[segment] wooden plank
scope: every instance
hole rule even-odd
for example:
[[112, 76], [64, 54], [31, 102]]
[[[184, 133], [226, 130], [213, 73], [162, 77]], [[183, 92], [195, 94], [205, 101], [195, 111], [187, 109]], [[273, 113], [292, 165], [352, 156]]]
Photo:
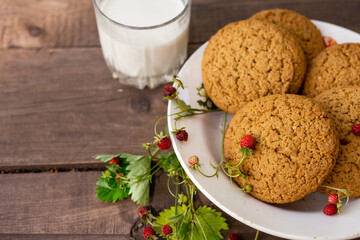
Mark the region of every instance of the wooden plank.
[[88, 48], [86, 49], [63, 49], [53, 50], [50, 56], [47, 51], [21, 50], [3, 51], [0, 60], [0, 122], [0, 166], [19, 165], [59, 164], [70, 163], [74, 164], [86, 162], [93, 163], [92, 156], [96, 154], [125, 152], [136, 153], [146, 153], [139, 146], [144, 142], [153, 141], [153, 128], [158, 116], [165, 116], [167, 103], [162, 100], [162, 88], [139, 90], [120, 84], [112, 78], [110, 73], [106, 66], [100, 48]]
[[[136, 154], [146, 154], [140, 146], [143, 142], [153, 141], [153, 128], [158, 116], [166, 116], [167, 103], [162, 98], [162, 87], [152, 90], [139, 90], [120, 84], [112, 78], [103, 59], [100, 48], [87, 48], [85, 49], [63, 49], [51, 50], [51, 55], [45, 50], [20, 50], [2, 51], [0, 63], [0, 169], [32, 169], [31, 165], [39, 168], [58, 167], [62, 168], [77, 167], [86, 167], [90, 162], [94, 168], [98, 162], [92, 159], [94, 154], [124, 152]], [[199, 45], [192, 45], [189, 50], [191, 54]], [[166, 119], [159, 126], [160, 131], [165, 125]]]
[[[39, 173], [17, 174], [0, 174], [0, 188], [2, 192], [0, 199], [0, 239], [97, 239], [115, 239], [129, 239], [131, 230], [135, 239], [141, 239], [142, 228], [137, 212], [138, 206], [127, 199], [114, 204], [101, 202], [95, 198], [95, 183], [101, 172], [69, 172], [67, 173]], [[161, 174], [154, 179], [150, 204], [153, 211], [158, 212], [173, 205], [173, 199], [168, 192], [166, 186], [167, 175]], [[223, 234], [226, 236], [233, 232], [239, 233], [243, 239], [254, 239], [256, 231], [224, 214], [230, 227], [229, 231]], [[199, 204], [215, 207], [199, 191]], [[261, 239], [279, 239], [263, 233]]]
[[0, 48], [35, 48], [46, 47], [99, 46], [99, 41], [95, 21], [95, 16], [91, 0], [47, 0], [43, 1], [33, 0], [0, 0]]
[[0, 183], [2, 191], [0, 205], [0, 234], [118, 234], [128, 235], [133, 224], [137, 218], [137, 206], [129, 200], [125, 200], [118, 204], [108, 204], [98, 201], [95, 196], [96, 192], [96, 188], [95, 184], [100, 172], [74, 172], [70, 173], [45, 173], [13, 174], [4, 174], [0, 175]]
[[242, 0], [244, 1], [234, 0], [221, 1], [213, 0], [194, 0], [194, 4], [192, 6], [192, 12], [191, 27], [196, 31], [190, 31], [190, 41], [199, 43], [207, 40], [222, 27], [229, 23], [250, 17], [253, 14], [262, 10], [276, 8], [283, 8], [296, 11], [308, 17], [309, 18], [328, 22], [349, 28], [360, 33], [360, 1], [356, 0], [347, 0], [343, 1], [333, 0], [251, 0]]
[[[98, 34], [97, 33], [92, 0], [0, 0], [0, 48], [9, 48], [13, 47], [20, 48], [63, 47], [80, 47], [99, 46]], [[253, 14], [261, 10], [273, 8], [286, 8], [294, 10], [305, 15], [310, 18], [326, 21], [346, 27], [358, 32], [360, 32], [360, 14], [360, 2], [357, 0], [347, 0], [343, 1], [333, 0], [294, 0], [290, 1], [286, 0], [231, 0], [223, 1], [213, 0], [193, 0], [192, 5], [192, 13], [190, 31], [190, 42], [195, 43], [203, 43], [220, 28], [230, 22], [248, 18]]]

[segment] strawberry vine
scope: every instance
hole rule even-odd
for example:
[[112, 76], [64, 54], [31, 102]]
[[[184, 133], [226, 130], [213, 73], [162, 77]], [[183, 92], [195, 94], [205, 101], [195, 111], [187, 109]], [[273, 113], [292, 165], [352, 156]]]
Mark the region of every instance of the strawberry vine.
[[[185, 89], [180, 79], [174, 78], [175, 87], [166, 84], [163, 90], [164, 100], [171, 100], [175, 102], [179, 111], [169, 116], [159, 117], [154, 126], [154, 141], [141, 145], [147, 152], [147, 156], [134, 155], [125, 153], [114, 155], [98, 155], [94, 158], [106, 163], [106, 169], [99, 178], [97, 185], [97, 199], [108, 202], [115, 202], [130, 197], [132, 201], [142, 206], [149, 202], [150, 194], [150, 184], [155, 173], [162, 171], [168, 175], [167, 188], [170, 195], [174, 197], [174, 206], [164, 210], [157, 217], [153, 216], [150, 210], [143, 206], [139, 208], [139, 215], [144, 224], [149, 225], [143, 231], [143, 239], [157, 239], [156, 234], [167, 239], [185, 240], [192, 239], [196, 240], [209, 239], [223, 239], [221, 231], [229, 229], [226, 219], [222, 217], [221, 213], [207, 206], [197, 206], [195, 199], [197, 189], [186, 174], [174, 152], [163, 154], [159, 153], [164, 150], [170, 149], [171, 145], [170, 134], [174, 134], [179, 141], [187, 141], [188, 137], [185, 127], [177, 128], [177, 123], [180, 119], [212, 112], [220, 111], [208, 97], [203, 86], [197, 88], [198, 94], [202, 99], [197, 102], [201, 108], [194, 108], [187, 104], [179, 98], [179, 89]], [[231, 182], [233, 178], [241, 177], [245, 183], [241, 189], [246, 192], [252, 192], [252, 186], [246, 183], [246, 175], [240, 171], [240, 167], [253, 153], [255, 146], [255, 139], [250, 135], [243, 136], [240, 143], [240, 148], [237, 154], [241, 155], [238, 161], [227, 162], [224, 158], [224, 142], [227, 118], [227, 113], [225, 113], [221, 146], [221, 162], [217, 165], [210, 164], [215, 171], [211, 174], [205, 174], [201, 169], [199, 158], [195, 155], [188, 159], [190, 167], [206, 177], [218, 177], [218, 173], [221, 169], [229, 177]], [[350, 198], [346, 190], [324, 186], [338, 191], [337, 198], [328, 196], [331, 204], [336, 201], [337, 210], [340, 214], [341, 208], [345, 206]], [[164, 132], [157, 132], [157, 126], [160, 121], [171, 116], [175, 118], [174, 124], [175, 130], [170, 133], [166, 128]], [[344, 196], [348, 199], [343, 205], [340, 200]], [[238, 235], [234, 233], [228, 236], [237, 239]], [[330, 208], [323, 212], [332, 213]], [[255, 239], [257, 239], [259, 231], [257, 231]], [[175, 188], [175, 193], [172, 189], [171, 185]]]
[[[176, 123], [182, 118], [219, 111], [203, 91], [203, 85], [199, 90], [199, 95], [205, 99], [204, 101], [200, 100], [198, 102], [201, 108], [194, 108], [187, 104], [178, 97], [178, 89], [184, 87], [180, 80], [174, 78], [177, 88], [166, 84], [163, 90], [164, 99], [176, 101], [179, 111], [175, 114], [175, 131], [169, 134], [168, 130], [157, 132], [158, 122], [170, 116], [158, 117], [154, 127], [154, 141], [141, 145], [147, 152], [147, 156], [142, 156], [122, 153], [117, 155], [98, 155], [94, 158], [106, 163], [106, 170], [98, 180], [97, 196], [99, 200], [110, 202], [114, 202], [129, 197], [138, 204], [143, 205], [148, 203], [150, 194], [150, 185], [154, 174], [162, 169], [168, 176], [167, 187], [170, 193], [174, 198], [174, 206], [161, 212], [158, 217], [154, 217], [149, 210], [144, 207], [139, 209], [139, 214], [144, 223], [152, 226], [144, 228], [143, 235], [144, 239], [156, 239], [155, 232], [163, 238], [184, 240], [189, 239], [223, 239], [221, 231], [229, 229], [225, 218], [222, 217], [220, 212], [205, 206], [198, 206], [195, 202], [195, 197], [197, 189], [186, 174], [181, 165], [174, 152], [159, 155], [160, 151], [169, 149], [171, 146], [170, 134], [175, 134], [178, 141], [186, 141], [188, 136], [184, 127], [180, 128], [176, 128]], [[176, 189], [172, 192], [172, 185]]]

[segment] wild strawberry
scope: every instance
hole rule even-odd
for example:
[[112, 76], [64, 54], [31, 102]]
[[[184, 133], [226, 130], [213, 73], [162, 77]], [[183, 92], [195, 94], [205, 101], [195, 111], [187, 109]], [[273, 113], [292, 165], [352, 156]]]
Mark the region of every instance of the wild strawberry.
[[185, 204], [186, 203], [188, 199], [186, 195], [183, 195], [181, 199], [181, 202]]
[[177, 90], [176, 89], [176, 88], [168, 84], [169, 85], [165, 85], [163, 89], [163, 96], [166, 98], [170, 98], [170, 99], [174, 97]]
[[155, 232], [153, 228], [151, 227], [146, 227], [143, 231], [142, 236], [143, 234], [144, 239], [148, 239], [150, 237], [155, 235]]
[[228, 240], [240, 240], [240, 236], [238, 234], [234, 233], [233, 232], [230, 236], [229, 234]]
[[336, 194], [330, 194], [328, 197], [328, 202], [333, 204], [337, 204], [339, 200], [338, 199], [338, 195]]
[[191, 166], [193, 166], [199, 163], [199, 159], [196, 155], [192, 155], [194, 156], [189, 157], [188, 161]]
[[356, 124], [352, 127], [352, 131], [354, 135], [359, 136], [360, 136], [360, 123], [357, 124]]
[[179, 130], [178, 132], [177, 130], [176, 137], [179, 141], [187, 141], [188, 139], [188, 133], [184, 130]]
[[112, 158], [109, 162], [111, 164], [119, 164], [120, 160], [118, 157], [114, 157], [116, 158]]
[[158, 147], [163, 150], [169, 149], [171, 146], [171, 141], [169, 137], [163, 137], [157, 144]]
[[173, 229], [168, 225], [164, 225], [162, 228], [162, 234], [165, 236], [170, 235], [173, 231]]
[[254, 138], [250, 135], [244, 135], [241, 140], [240, 143], [241, 148], [246, 147], [247, 147], [253, 150], [255, 147], [255, 142]]
[[323, 36], [323, 41], [326, 48], [332, 46], [332, 45], [336, 45], [338, 43], [331, 37], [327, 36]]
[[142, 217], [144, 216], [142, 215], [146, 215], [144, 214], [148, 213], [149, 210], [145, 207], [143, 206], [144, 207], [140, 207], [138, 210], [139, 216]]
[[335, 215], [337, 213], [338, 209], [337, 210], [337, 205], [335, 204], [329, 203], [331, 204], [326, 205], [324, 209], [323, 210], [324, 214], [331, 216], [331, 215]]

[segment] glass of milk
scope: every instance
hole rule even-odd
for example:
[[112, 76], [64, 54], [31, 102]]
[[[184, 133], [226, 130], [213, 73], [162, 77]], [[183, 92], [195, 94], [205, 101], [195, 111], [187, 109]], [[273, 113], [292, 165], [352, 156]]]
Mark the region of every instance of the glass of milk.
[[104, 57], [107, 64], [112, 73], [113, 77], [118, 79], [122, 83], [134, 86], [140, 89], [146, 87], [153, 88], [172, 79], [186, 59], [187, 55], [188, 29], [189, 30], [191, 0], [93, 0], [99, 36]]

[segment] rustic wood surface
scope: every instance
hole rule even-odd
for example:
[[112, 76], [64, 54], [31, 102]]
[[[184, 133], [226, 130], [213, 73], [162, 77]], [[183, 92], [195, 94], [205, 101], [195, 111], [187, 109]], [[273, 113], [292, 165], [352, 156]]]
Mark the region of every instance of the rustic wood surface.
[[[105, 234], [97, 239], [113, 239], [114, 235], [119, 239], [129, 239], [130, 231], [136, 239], [141, 239], [141, 226], [137, 211], [138, 206], [129, 199], [114, 204], [101, 202], [96, 199], [95, 184], [99, 175], [98, 171], [88, 172], [29, 173], [21, 174], [0, 174], [0, 188], [2, 192], [0, 207], [0, 239], [20, 237], [30, 234], [25, 240], [43, 236], [44, 239], [66, 239], [70, 236], [74, 239], [88, 238], [84, 235]], [[150, 203], [154, 212], [158, 212], [173, 205], [173, 200], [164, 184], [168, 178], [165, 174], [158, 174], [152, 187]], [[250, 239], [254, 237], [254, 230], [247, 226], [231, 220], [230, 216], [223, 214], [227, 219], [232, 232], [236, 232]], [[200, 193], [198, 197], [198, 204], [206, 205], [216, 208], [211, 202]], [[263, 239], [273, 238], [266, 234], [262, 234]]]
[[[157, 116], [166, 115], [166, 104], [161, 99], [162, 88], [139, 90], [123, 85], [112, 79], [102, 57], [91, 0], [0, 0], [0, 173], [0, 210], [0, 239], [130, 239], [131, 230], [135, 239], [141, 239], [136, 205], [127, 199], [112, 205], [95, 200], [95, 184], [103, 165], [91, 158], [94, 154], [127, 152], [137, 154], [144, 153], [139, 144], [152, 140], [153, 134], [152, 128]], [[189, 45], [190, 54], [220, 28], [230, 22], [246, 18], [261, 10], [276, 7], [292, 9], [310, 18], [329, 22], [360, 32], [360, 0], [193, 0]], [[155, 212], [173, 205], [173, 199], [164, 187], [166, 176], [160, 175], [154, 179], [150, 204]], [[243, 239], [253, 239], [257, 231], [225, 215], [231, 230], [223, 234], [227, 236], [231, 232], [238, 232]], [[213, 206], [203, 195], [199, 193], [199, 202]], [[261, 232], [259, 239], [280, 239]], [[61, 169], [56, 173], [48, 173], [47, 169]]]

